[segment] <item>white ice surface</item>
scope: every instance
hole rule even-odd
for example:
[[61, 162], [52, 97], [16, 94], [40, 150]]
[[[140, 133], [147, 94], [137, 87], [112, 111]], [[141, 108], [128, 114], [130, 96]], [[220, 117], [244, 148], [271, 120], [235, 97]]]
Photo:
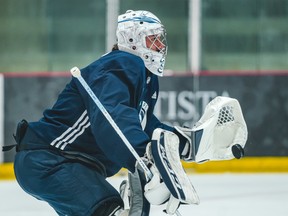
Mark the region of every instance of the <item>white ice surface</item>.
[[[192, 182], [200, 198], [200, 205], [181, 206], [179, 212], [184, 216], [288, 216], [288, 174], [196, 174], [190, 176]], [[19, 187], [15, 181], [0, 181], [0, 216], [55, 216], [57, 215], [49, 205], [28, 195]], [[164, 206], [152, 206], [150, 216], [168, 216], [162, 212]], [[108, 180], [117, 188], [125, 177], [113, 177]]]

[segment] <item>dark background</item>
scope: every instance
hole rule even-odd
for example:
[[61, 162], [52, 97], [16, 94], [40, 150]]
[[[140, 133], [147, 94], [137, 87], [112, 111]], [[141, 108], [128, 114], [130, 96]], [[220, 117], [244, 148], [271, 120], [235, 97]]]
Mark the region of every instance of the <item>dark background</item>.
[[[288, 93], [287, 89], [288, 75], [263, 75], [259, 76], [248, 74], [250, 75], [216, 75], [165, 77], [159, 79], [160, 83], [160, 93], [157, 106], [155, 112], [159, 119], [167, 123], [191, 126], [199, 119], [207, 103], [217, 96], [229, 96], [238, 99], [241, 105], [244, 117], [248, 127], [248, 140], [246, 146], [246, 156], [288, 156], [288, 150], [287, 126], [288, 118]], [[61, 75], [43, 75], [39, 76], [35, 75], [19, 76], [5, 76], [4, 80], [5, 96], [4, 110], [5, 114], [4, 127], [4, 145], [15, 144], [12, 135], [15, 131], [17, 122], [24, 118], [29, 121], [35, 121], [42, 117], [42, 112], [47, 108], [52, 106], [58, 95], [71, 78], [69, 74], [64, 73]], [[4, 155], [4, 162], [13, 161], [14, 151], [10, 151]]]

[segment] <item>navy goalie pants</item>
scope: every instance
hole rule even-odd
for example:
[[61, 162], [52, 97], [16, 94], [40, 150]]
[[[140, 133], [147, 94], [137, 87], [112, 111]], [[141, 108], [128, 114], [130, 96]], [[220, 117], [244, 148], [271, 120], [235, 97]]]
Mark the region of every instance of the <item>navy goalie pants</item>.
[[[106, 181], [105, 177], [89, 167], [79, 163], [72, 162], [61, 156], [46, 150], [26, 150], [16, 153], [14, 164], [14, 169], [17, 181], [24, 191], [38, 199], [49, 203], [59, 215], [76, 216], [106, 215], [102, 211], [111, 208], [115, 208], [116, 205], [120, 206], [123, 205], [120, 195], [115, 188]], [[100, 209], [100, 213], [96, 211]]]

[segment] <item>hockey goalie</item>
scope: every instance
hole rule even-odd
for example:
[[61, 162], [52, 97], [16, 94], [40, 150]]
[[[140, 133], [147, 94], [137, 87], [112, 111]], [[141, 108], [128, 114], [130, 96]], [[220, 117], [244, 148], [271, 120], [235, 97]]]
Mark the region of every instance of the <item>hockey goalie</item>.
[[244, 120], [239, 102], [235, 99], [227, 97], [222, 97], [218, 96], [207, 105], [203, 115], [193, 128], [187, 128], [175, 126], [175, 130], [187, 139], [186, 145], [183, 149], [179, 148], [179, 138], [175, 133], [158, 128], [153, 132], [152, 141], [148, 144], [145, 157], [143, 159], [153, 174], [152, 178], [147, 180], [143, 171], [137, 163], [135, 173], [129, 173], [129, 181], [124, 181], [120, 188], [121, 194], [124, 199], [126, 208], [126, 214], [120, 215], [140, 215], [142, 216], [149, 215], [150, 204], [155, 205], [159, 205], [166, 204], [165, 212], [170, 215], [180, 215], [177, 210], [181, 204], [199, 204], [199, 198], [190, 180], [182, 166], [181, 159], [188, 162], [203, 163], [209, 161], [229, 160], [235, 158], [239, 159], [244, 156], [244, 147], [246, 143], [248, 134], [246, 124]]
[[[177, 214], [180, 204], [199, 204], [199, 199], [195, 190], [182, 166], [181, 160], [198, 163], [216, 160], [228, 160], [234, 158], [242, 158], [247, 137], [247, 129], [238, 100], [219, 96], [209, 103], [202, 117], [193, 128], [173, 127], [161, 122], [153, 113], [159, 94], [159, 77], [163, 76], [167, 52], [166, 29], [159, 19], [149, 11], [142, 10], [138, 11], [129, 10], [118, 16], [116, 34], [117, 42], [109, 52], [80, 70], [77, 66], [71, 69], [72, 78], [63, 89], [52, 107], [43, 110], [43, 117], [37, 121], [28, 121], [24, 119], [18, 123], [14, 137], [17, 144], [3, 147], [4, 152], [16, 148], [14, 163], [14, 171], [19, 186], [30, 195], [49, 204], [58, 215], [81, 216], [113, 216], [117, 215], [142, 216], [149, 215], [150, 205], [164, 205], [166, 213], [170, 215]], [[120, 194], [106, 179], [113, 176], [122, 168], [129, 170], [128, 181], [121, 183]]]

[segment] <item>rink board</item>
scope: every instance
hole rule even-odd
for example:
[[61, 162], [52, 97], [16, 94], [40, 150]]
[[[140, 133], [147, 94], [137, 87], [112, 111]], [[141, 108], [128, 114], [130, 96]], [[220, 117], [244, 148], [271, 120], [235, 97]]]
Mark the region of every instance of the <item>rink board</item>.
[[[288, 157], [247, 157], [240, 160], [235, 159], [227, 161], [215, 161], [207, 162], [202, 164], [190, 163], [183, 162], [183, 165], [187, 173], [223, 173], [227, 172], [248, 173], [260, 173], [271, 172], [284, 173], [288, 172]], [[0, 165], [0, 180], [15, 179], [13, 168], [13, 163], [4, 163]], [[125, 173], [125, 170], [121, 170], [118, 174]]]

